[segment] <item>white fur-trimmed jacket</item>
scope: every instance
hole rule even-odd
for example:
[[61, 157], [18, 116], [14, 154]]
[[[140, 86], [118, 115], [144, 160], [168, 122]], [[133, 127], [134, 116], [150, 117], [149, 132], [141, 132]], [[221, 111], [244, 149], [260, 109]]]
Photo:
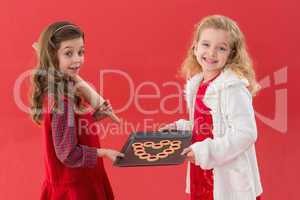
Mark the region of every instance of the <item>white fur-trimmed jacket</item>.
[[[257, 131], [253, 107], [252, 106], [252, 97], [247, 88], [249, 82], [245, 79], [240, 79], [231, 69], [224, 69], [221, 73], [208, 87], [203, 100], [206, 106], [210, 107], [213, 120], [213, 131], [214, 139], [208, 138], [201, 142], [194, 143], [191, 147], [195, 155], [195, 164], [200, 166], [204, 169], [213, 169], [214, 189], [214, 200], [254, 200], [262, 193], [262, 189], [259, 172], [257, 164], [255, 148], [254, 144], [257, 138]], [[188, 80], [185, 89], [186, 99], [189, 111], [189, 120], [181, 119], [175, 122], [178, 130], [192, 130], [193, 126], [194, 107], [197, 91], [200, 83], [203, 78], [201, 72]], [[186, 192], [190, 193], [189, 164], [188, 166]]]

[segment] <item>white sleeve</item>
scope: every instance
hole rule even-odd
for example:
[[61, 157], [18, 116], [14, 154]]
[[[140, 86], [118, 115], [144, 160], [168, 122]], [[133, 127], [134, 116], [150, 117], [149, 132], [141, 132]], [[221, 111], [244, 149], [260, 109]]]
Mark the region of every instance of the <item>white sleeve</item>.
[[215, 167], [223, 165], [228, 162], [234, 159], [242, 153], [246, 151], [251, 145], [255, 143], [257, 136], [257, 131], [254, 113], [252, 105], [252, 99], [251, 95], [245, 87], [240, 85], [236, 85], [231, 87], [227, 88], [228, 92], [227, 101], [227, 108], [228, 112], [227, 114], [229, 119], [230, 125], [230, 130], [227, 130], [223, 137], [216, 138], [212, 139], [209, 138], [201, 142], [194, 143], [191, 147], [195, 155], [195, 164], [200, 166], [204, 169], [211, 169]]
[[191, 131], [193, 127], [193, 124], [190, 120], [180, 119], [176, 121], [175, 122], [176, 126], [176, 130], [183, 131], [183, 130], [187, 130]]

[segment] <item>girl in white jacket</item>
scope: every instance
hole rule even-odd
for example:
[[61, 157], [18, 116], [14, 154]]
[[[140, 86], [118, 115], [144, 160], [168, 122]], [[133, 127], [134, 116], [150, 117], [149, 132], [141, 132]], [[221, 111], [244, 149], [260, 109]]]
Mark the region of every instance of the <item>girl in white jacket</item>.
[[196, 27], [191, 47], [182, 66], [182, 71], [188, 78], [185, 90], [187, 104], [189, 111], [189, 120], [181, 119], [162, 128], [161, 130], [192, 130], [192, 145], [183, 151], [189, 161], [188, 167], [186, 191], [191, 194], [191, 200], [252, 200], [259, 199], [262, 191], [254, 144], [257, 138], [257, 131], [254, 113], [252, 105], [252, 97], [257, 91], [259, 87], [255, 79], [255, 75], [250, 58], [247, 52], [244, 36], [235, 22], [227, 17], [215, 15], [204, 18]]

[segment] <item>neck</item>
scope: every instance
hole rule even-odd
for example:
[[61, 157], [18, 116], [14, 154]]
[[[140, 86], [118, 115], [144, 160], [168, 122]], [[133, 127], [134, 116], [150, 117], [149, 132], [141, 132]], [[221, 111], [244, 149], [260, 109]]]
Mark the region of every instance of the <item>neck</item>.
[[213, 71], [203, 71], [203, 82], [206, 82], [216, 77], [221, 71], [222, 70], [215, 70]]

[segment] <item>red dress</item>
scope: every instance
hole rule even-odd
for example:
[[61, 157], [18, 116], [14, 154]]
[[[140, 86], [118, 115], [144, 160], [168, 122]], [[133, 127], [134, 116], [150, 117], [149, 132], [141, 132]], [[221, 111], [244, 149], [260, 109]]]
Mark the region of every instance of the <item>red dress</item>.
[[[206, 106], [203, 102], [203, 98], [207, 89], [209, 85], [217, 76], [209, 81], [205, 83], [201, 83], [198, 90], [196, 98], [194, 114], [194, 125], [192, 133], [192, 143], [200, 142], [208, 138], [213, 138], [212, 129], [213, 131], [213, 122], [211, 112], [210, 114], [211, 109]], [[190, 162], [190, 182], [191, 200], [213, 200], [213, 174], [212, 170], [204, 170], [199, 166], [197, 166]], [[255, 199], [259, 200], [262, 198], [258, 197]]]
[[[87, 126], [94, 122], [91, 114], [79, 115], [74, 113], [72, 106], [69, 106], [69, 102], [66, 99], [62, 101], [63, 108], [63, 112], [59, 114], [54, 114], [49, 111], [44, 116], [44, 131], [45, 153], [45, 179], [42, 187], [41, 200], [113, 200], [114, 198], [108, 178], [104, 168], [102, 158], [97, 158], [96, 148], [100, 148], [99, 140], [97, 134], [91, 134]], [[78, 127], [79, 123], [81, 123], [81, 128]]]

